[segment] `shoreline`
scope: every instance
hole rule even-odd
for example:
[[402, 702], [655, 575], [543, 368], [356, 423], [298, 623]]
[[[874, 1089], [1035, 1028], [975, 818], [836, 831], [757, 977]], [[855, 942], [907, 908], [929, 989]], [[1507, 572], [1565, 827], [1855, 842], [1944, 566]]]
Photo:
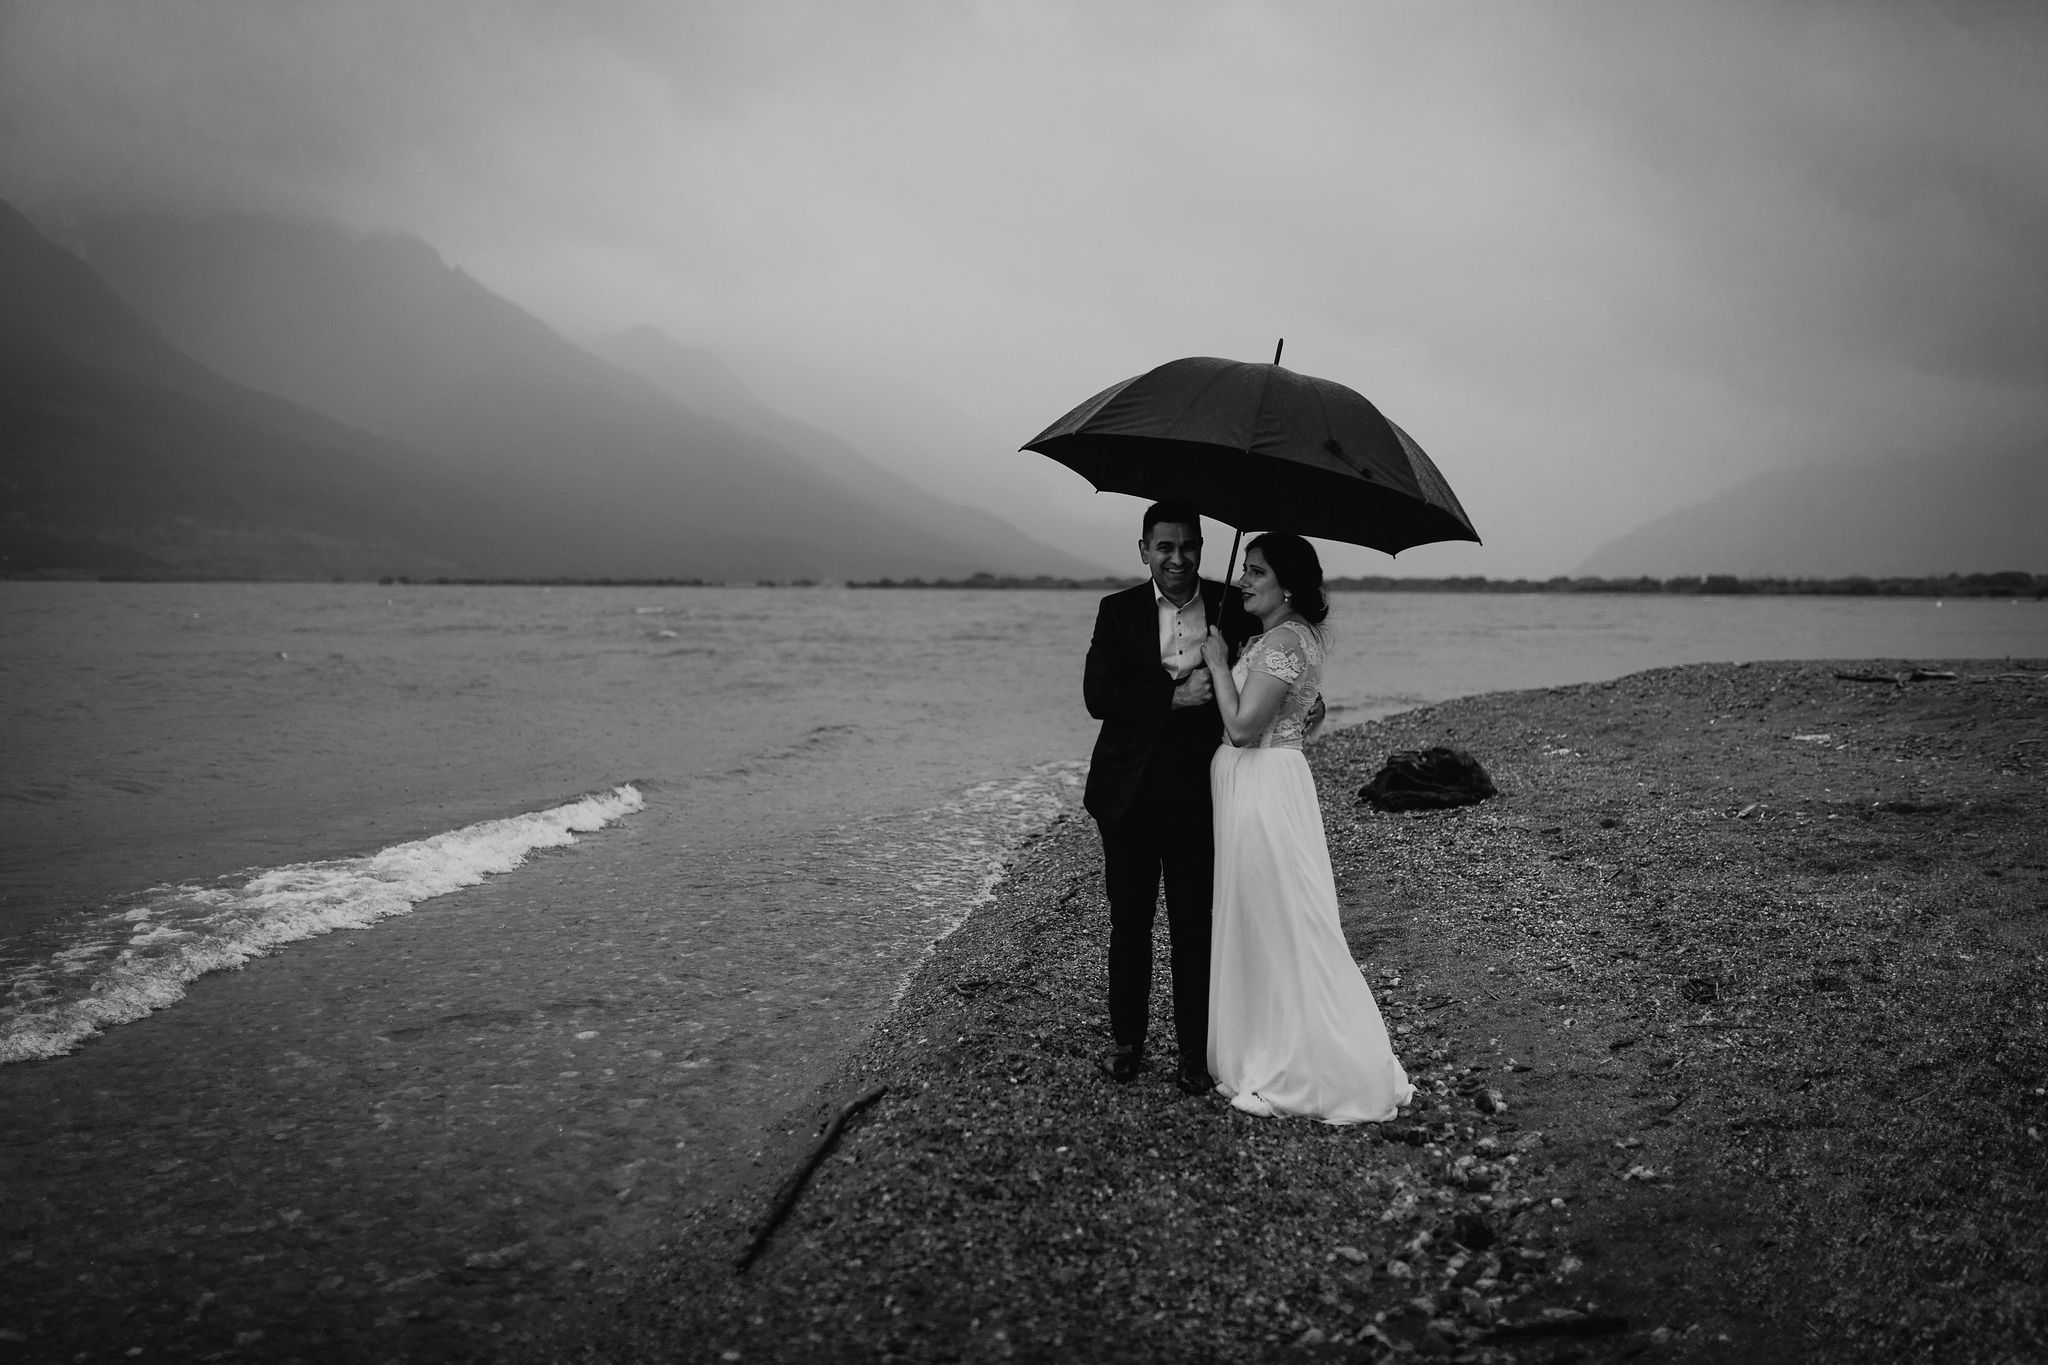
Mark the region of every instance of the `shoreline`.
[[[1104, 1080], [1099, 854], [1086, 817], [1070, 816], [1022, 848], [996, 897], [941, 943], [891, 1016], [812, 1099], [812, 1125], [783, 1127], [736, 1198], [697, 1209], [611, 1314], [598, 1310], [557, 1353], [587, 1359], [1371, 1359], [1415, 1353], [1494, 1361], [1634, 1358], [1724, 1360], [2003, 1359], [2041, 1348], [2048, 1314], [2048, 1193], [2032, 1172], [2048, 1157], [2048, 1028], [2034, 1004], [2048, 994], [2048, 800], [2048, 679], [2004, 661], [1921, 662], [1924, 681], [1896, 661], [1683, 666], [1606, 682], [1466, 698], [1351, 727], [1310, 746], [1349, 934], [1423, 1097], [1395, 1124], [1346, 1129], [1255, 1119], [1172, 1090], [1170, 1044], [1131, 1087]], [[1503, 795], [1464, 811], [1381, 816], [1351, 798], [1391, 749], [1457, 742], [1485, 761]], [[888, 1090], [846, 1133], [749, 1274], [731, 1270], [776, 1186], [838, 1106], [877, 1084]], [[1163, 978], [1155, 990], [1155, 1039], [1165, 1039]]]
[[[2009, 570], [1917, 576], [1755, 577], [1726, 574], [1620, 578], [1582, 577], [1494, 579], [1483, 575], [1438, 577], [1340, 576], [1325, 584], [1331, 592], [1539, 595], [1821, 596], [1825, 597], [2025, 600], [2048, 601], [2048, 574]], [[386, 575], [374, 578], [226, 578], [128, 577], [66, 572], [0, 572], [0, 582], [147, 584], [307, 584], [324, 586], [616, 588], [635, 587], [726, 589], [738, 587], [852, 590], [1113, 591], [1143, 583], [1143, 577], [974, 574], [964, 578], [807, 579], [730, 581], [690, 577], [420, 577]]]
[[[850, 989], [839, 980], [867, 959], [784, 961], [772, 977], [732, 974], [732, 953], [679, 954], [672, 863], [647, 851], [676, 837], [669, 818], [645, 814], [372, 928], [293, 941], [247, 969], [201, 976], [174, 1007], [111, 1029], [68, 1055], [0, 1066], [0, 1258], [9, 1286], [0, 1307], [0, 1361], [119, 1357], [131, 1348], [193, 1359], [423, 1361], [531, 1358], [591, 1305], [625, 1292], [631, 1269], [692, 1204], [735, 1187], [760, 1153], [762, 1123], [795, 1107], [824, 1078], [850, 1032], [886, 1014], [894, 981]], [[727, 942], [789, 929], [758, 894], [717, 908], [739, 924]]]
[[[421, 902], [408, 913], [283, 944], [247, 968], [202, 974], [173, 1006], [104, 1032], [65, 1055], [0, 1065], [0, 1257], [10, 1292], [0, 1298], [0, 1361], [146, 1352], [242, 1360], [532, 1358], [564, 1321], [624, 1291], [629, 1272], [690, 1207], [734, 1187], [760, 1155], [763, 1130], [801, 1104], [837, 1059], [888, 1011], [939, 935], [985, 895], [1009, 839], [1063, 800], [1073, 762], [1057, 760], [951, 792], [941, 805], [817, 829], [786, 877], [693, 884], [676, 852], [701, 831], [648, 780], [649, 806], [566, 847], [538, 850], [515, 872]], [[897, 878], [855, 895], [845, 931], [821, 934], [818, 897], [875, 881], [874, 858]], [[875, 845], [840, 847], [852, 834], [887, 826]]]

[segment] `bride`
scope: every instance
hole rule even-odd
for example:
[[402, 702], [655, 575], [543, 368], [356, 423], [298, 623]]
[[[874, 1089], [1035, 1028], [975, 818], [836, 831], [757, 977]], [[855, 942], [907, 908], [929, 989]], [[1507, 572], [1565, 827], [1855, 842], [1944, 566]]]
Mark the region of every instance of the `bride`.
[[1212, 629], [1204, 649], [1227, 742], [1216, 751], [1211, 768], [1215, 842], [1207, 1062], [1220, 1092], [1237, 1108], [1261, 1116], [1298, 1115], [1340, 1124], [1388, 1120], [1414, 1096], [1407, 1075], [1391, 1049], [1381, 1014], [1342, 934], [1334, 881], [1313, 781], [1302, 751], [1307, 713], [1319, 695], [1328, 607], [1319, 558], [1306, 539], [1270, 532], [1250, 542], [1240, 583], [1244, 606], [1264, 630], [1245, 644], [1233, 669], [1223, 637]]

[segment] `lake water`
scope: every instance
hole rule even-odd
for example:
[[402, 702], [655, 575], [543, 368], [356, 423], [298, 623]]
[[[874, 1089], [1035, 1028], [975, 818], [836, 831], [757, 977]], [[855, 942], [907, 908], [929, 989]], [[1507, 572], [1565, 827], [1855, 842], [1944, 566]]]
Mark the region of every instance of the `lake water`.
[[[613, 884], [653, 889], [687, 959], [720, 963], [721, 982], [746, 982], [795, 952], [812, 965], [813, 1000], [839, 999], [849, 1029], [869, 1021], [932, 943], [975, 905], [1015, 841], [1075, 803], [1094, 729], [1080, 702], [1081, 662], [1097, 602], [1094, 593], [726, 588], [373, 587], [366, 585], [128, 585], [0, 583], [0, 813], [0, 1061], [59, 1055], [93, 1032], [171, 1005], [199, 973], [335, 928], [364, 930], [392, 914], [432, 912], [435, 897], [513, 870], [541, 849], [611, 849], [635, 865]], [[1690, 660], [2048, 656], [2048, 605], [2032, 602], [1751, 597], [1351, 594], [1337, 597], [1327, 684], [1333, 724], [1478, 691], [1592, 680]], [[723, 1006], [707, 997], [677, 1002], [706, 1042], [749, 1048], [739, 996]], [[645, 915], [647, 904], [583, 906], [593, 935], [609, 913]]]

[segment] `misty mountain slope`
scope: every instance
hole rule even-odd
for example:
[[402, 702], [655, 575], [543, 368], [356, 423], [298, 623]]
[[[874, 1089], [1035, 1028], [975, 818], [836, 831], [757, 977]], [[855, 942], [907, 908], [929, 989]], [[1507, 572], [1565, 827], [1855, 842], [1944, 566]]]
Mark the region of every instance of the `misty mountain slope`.
[[1577, 574], [1608, 577], [1718, 573], [1782, 577], [1907, 576], [2048, 568], [2048, 450], [1928, 457], [1757, 475], [1716, 497], [1661, 517], [1599, 548], [1576, 569]]
[[489, 547], [442, 532], [447, 519], [467, 502], [462, 486], [424, 457], [220, 378], [175, 349], [80, 262], [0, 202], [0, 543], [0, 571], [203, 577], [347, 577], [492, 571]]
[[685, 408], [654, 385], [586, 352], [407, 237], [358, 238], [324, 225], [247, 216], [207, 220], [129, 219], [87, 227], [87, 260], [183, 350], [231, 378], [445, 458], [480, 486], [544, 501], [556, 521], [556, 534], [525, 547], [534, 574], [756, 578], [935, 575], [1038, 568], [1001, 562], [980, 547], [853, 495], [774, 441]]
[[17, 359], [29, 355], [59, 358], [174, 384], [201, 380], [204, 369], [186, 357], [109, 290], [88, 266], [52, 242], [12, 206], [0, 200], [0, 280], [5, 306], [0, 308], [0, 347]]
[[868, 505], [900, 511], [924, 525], [944, 527], [954, 539], [970, 539], [997, 563], [1049, 565], [1032, 571], [1089, 578], [1102, 573], [1103, 567], [1039, 542], [1014, 525], [990, 513], [943, 499], [882, 465], [843, 438], [778, 411], [762, 402], [718, 355], [705, 348], [683, 344], [658, 329], [644, 324], [602, 339], [590, 348], [601, 358], [656, 385], [684, 405], [772, 441], [802, 459]]

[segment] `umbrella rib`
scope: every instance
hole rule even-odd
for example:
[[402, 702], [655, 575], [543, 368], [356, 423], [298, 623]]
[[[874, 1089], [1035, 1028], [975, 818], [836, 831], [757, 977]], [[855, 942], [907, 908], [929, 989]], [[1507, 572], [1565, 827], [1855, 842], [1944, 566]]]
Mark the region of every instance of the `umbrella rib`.
[[1360, 456], [1346, 453], [1336, 435], [1336, 425], [1325, 390], [1321, 384], [1310, 382], [1308, 386], [1321, 417], [1327, 448], [1334, 447], [1331, 452], [1340, 464], [1349, 465], [1358, 476], [1373, 483], [1373, 476], [1362, 465]]
[[1263, 367], [1259, 396], [1253, 407], [1248, 443], [1245, 453], [1247, 458], [1244, 478], [1233, 525], [1241, 530], [1249, 513], [1250, 492], [1255, 480], [1257, 468], [1256, 448], [1259, 440], [1261, 415], [1265, 412], [1267, 398], [1275, 371], [1279, 369], [1278, 363]]

